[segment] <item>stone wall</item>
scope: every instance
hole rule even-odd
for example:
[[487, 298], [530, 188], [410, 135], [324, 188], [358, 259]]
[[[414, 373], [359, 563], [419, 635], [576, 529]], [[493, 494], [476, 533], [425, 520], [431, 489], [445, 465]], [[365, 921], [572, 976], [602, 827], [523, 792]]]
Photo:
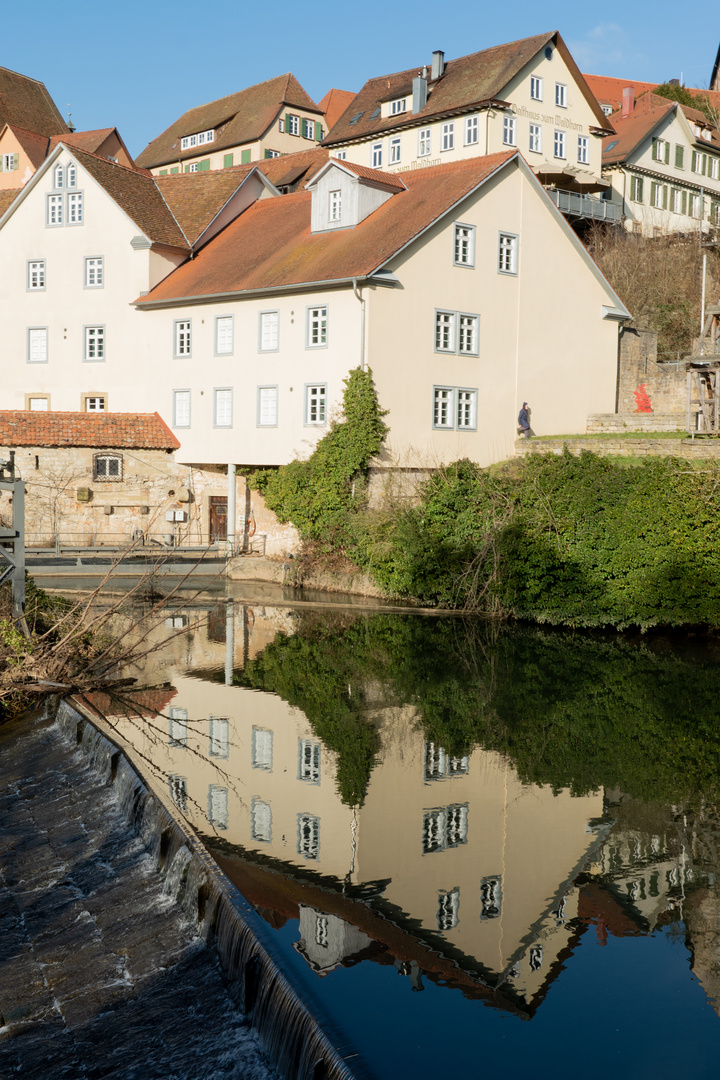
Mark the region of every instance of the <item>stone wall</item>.
[[685, 417], [678, 414], [664, 414], [653, 412], [646, 413], [595, 414], [587, 417], [587, 433], [656, 432], [685, 430]]
[[657, 332], [639, 327], [626, 327], [620, 338], [620, 354], [618, 400], [617, 410], [619, 414], [638, 413], [639, 400], [648, 402], [653, 413], [681, 415], [684, 428], [686, 405], [686, 375], [684, 362], [676, 364], [657, 363]]
[[686, 460], [720, 460], [720, 441], [713, 439], [654, 439], [647, 437], [614, 439], [610, 438], [597, 439], [578, 437], [553, 439], [547, 438], [526, 441], [520, 439], [516, 444], [516, 456], [549, 453], [561, 455], [566, 447], [572, 453], [578, 455], [583, 451], [589, 451], [600, 456], [618, 456], [643, 457], [670, 456], [682, 458]]

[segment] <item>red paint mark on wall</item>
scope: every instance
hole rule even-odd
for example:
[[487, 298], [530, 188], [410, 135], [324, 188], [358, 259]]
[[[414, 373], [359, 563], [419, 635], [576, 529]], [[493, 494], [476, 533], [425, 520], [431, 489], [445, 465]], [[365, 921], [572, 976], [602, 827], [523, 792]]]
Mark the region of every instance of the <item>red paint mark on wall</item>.
[[634, 391], [634, 395], [636, 403], [636, 412], [643, 413], [652, 413], [652, 408], [650, 398], [647, 392], [646, 384], [642, 384]]

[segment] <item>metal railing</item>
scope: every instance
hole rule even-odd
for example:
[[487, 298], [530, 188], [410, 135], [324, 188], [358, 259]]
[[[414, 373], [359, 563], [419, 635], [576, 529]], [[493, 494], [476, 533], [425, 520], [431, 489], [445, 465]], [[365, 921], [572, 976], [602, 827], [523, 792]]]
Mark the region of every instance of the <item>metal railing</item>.
[[[195, 535], [193, 539], [172, 537], [167, 533], [148, 533], [133, 542], [126, 532], [73, 533], [69, 532], [35, 532], [27, 531], [25, 541], [25, 551], [27, 555], [52, 557], [69, 556], [113, 556], [124, 554], [136, 559], [162, 558], [172, 554], [201, 556], [206, 555], [212, 558], [225, 558], [230, 554], [226, 540], [211, 540], [207, 534]], [[241, 531], [236, 538], [236, 553], [265, 555], [267, 534], [259, 534], [247, 539], [244, 545]]]
[[574, 216], [583, 217], [620, 223], [621, 219], [621, 208], [613, 202], [559, 189], [550, 189], [547, 193], [561, 212]]

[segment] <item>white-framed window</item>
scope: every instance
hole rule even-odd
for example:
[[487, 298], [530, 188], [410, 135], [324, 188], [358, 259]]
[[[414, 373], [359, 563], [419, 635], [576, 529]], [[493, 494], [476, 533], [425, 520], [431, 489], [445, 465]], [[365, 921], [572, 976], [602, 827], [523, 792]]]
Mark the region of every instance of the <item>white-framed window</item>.
[[454, 928], [459, 923], [459, 888], [457, 887], [447, 892], [439, 892], [438, 900], [437, 923], [438, 930], [442, 932], [446, 932]]
[[300, 132], [300, 120], [299, 116], [291, 114], [286, 114], [286, 133], [295, 136], [299, 136]]
[[276, 427], [278, 423], [278, 385], [271, 386], [259, 386], [257, 391], [258, 395], [257, 410], [257, 426], [268, 427]]
[[305, 388], [305, 425], [324, 425], [326, 422], [326, 399], [327, 389], [325, 384], [308, 384]]
[[667, 209], [667, 186], [656, 182], [651, 182], [651, 203], [654, 208], [661, 209]]
[[401, 138], [399, 137], [394, 137], [390, 140], [389, 159], [389, 164], [395, 164], [401, 162]]
[[229, 719], [222, 717], [209, 716], [209, 756], [227, 759], [229, 756]]
[[318, 784], [320, 780], [321, 758], [321, 744], [317, 741], [305, 739], [298, 739], [298, 779], [303, 781]]
[[93, 461], [93, 479], [96, 481], [111, 481], [118, 482], [123, 480], [123, 463], [121, 455], [113, 454], [101, 453], [95, 455]]
[[251, 758], [252, 768], [270, 772], [272, 771], [273, 761], [273, 731], [253, 726], [251, 740]]
[[280, 156], [280, 151], [267, 148], [264, 152], [264, 159], [272, 159], [276, 158]]
[[303, 130], [303, 138], [314, 141], [315, 135], [315, 124], [314, 120], [304, 118], [302, 122]]
[[465, 145], [473, 145], [478, 143], [479, 139], [479, 117], [476, 115], [465, 118], [464, 137], [464, 141]]
[[630, 189], [630, 198], [632, 202], [642, 203], [644, 200], [644, 182], [642, 177], [635, 176], [631, 176]]
[[80, 191], [68, 192], [67, 199], [67, 225], [78, 225], [83, 223], [83, 193]]
[[456, 392], [456, 428], [459, 430], [477, 430], [477, 390], [473, 389], [458, 388]]
[[453, 261], [455, 266], [474, 267], [475, 263], [475, 227], [455, 222], [453, 232]]
[[47, 363], [48, 359], [48, 327], [30, 327], [27, 332], [27, 363]]
[[298, 854], [308, 860], [316, 860], [319, 855], [319, 840], [320, 818], [310, 814], [302, 813], [298, 815]]
[[426, 156], [431, 153], [431, 127], [420, 128], [418, 134], [418, 157]]
[[674, 187], [671, 192], [671, 210], [675, 213], [680, 214], [684, 212], [683, 205], [683, 191]]
[[213, 423], [215, 428], [227, 428], [232, 427], [233, 419], [233, 393], [232, 388], [215, 388], [213, 392]]
[[2, 162], [0, 171], [6, 172], [15, 171], [19, 168], [19, 154], [13, 153], [7, 153], [2, 155]]
[[307, 308], [307, 327], [306, 348], [318, 348], [327, 346], [328, 312], [327, 305]]
[[191, 357], [191, 320], [174, 320], [174, 358]]
[[568, 100], [568, 88], [566, 84], [556, 83], [555, 90], [555, 103], [557, 107], [567, 108]]
[[51, 194], [46, 196], [46, 224], [49, 226], [61, 226], [63, 223], [63, 210], [64, 196], [61, 194]]
[[691, 167], [691, 171], [700, 175], [705, 175], [706, 169], [706, 154], [695, 151], [692, 151]]
[[478, 355], [479, 321], [479, 315], [459, 313], [458, 318], [458, 353], [465, 355]]
[[441, 151], [449, 151], [454, 149], [454, 122], [451, 121], [443, 124], [441, 128]]
[[224, 830], [228, 829], [228, 791], [227, 787], [214, 784], [210, 784], [208, 788], [208, 817], [210, 824], [217, 829]]
[[436, 386], [433, 390], [433, 419], [432, 426], [436, 429], [445, 429], [452, 430], [454, 426], [454, 388]]
[[214, 129], [210, 129], [202, 132], [192, 134], [181, 138], [181, 150], [189, 149], [199, 145], [203, 145], [214, 141]]
[[481, 920], [497, 918], [501, 915], [502, 903], [502, 893], [501, 878], [499, 874], [482, 878], [480, 885], [480, 916]]
[[279, 310], [259, 312], [259, 351], [277, 351], [279, 347]]
[[531, 152], [542, 153], [542, 124], [529, 123], [529, 149]]
[[264, 843], [270, 843], [272, 840], [272, 812], [270, 804], [258, 798], [253, 798], [251, 805], [251, 833], [253, 840]]
[[335, 151], [333, 155], [336, 159], [341, 160], [346, 160], [347, 156], [347, 150], [338, 150], [340, 151]]
[[215, 355], [232, 355], [234, 348], [234, 317], [231, 315], [218, 315], [215, 319]]
[[517, 274], [518, 260], [518, 247], [519, 239], [517, 235], [506, 232], [500, 232], [498, 242], [498, 270], [500, 273], [513, 275]]
[[84, 260], [84, 288], [100, 288], [104, 286], [104, 260], [102, 256], [99, 257], [86, 257]]
[[105, 360], [105, 326], [84, 326], [84, 349], [83, 358], [84, 362], [100, 362]]
[[516, 146], [516, 134], [517, 122], [514, 116], [505, 115], [503, 118], [503, 142], [505, 145]]
[[708, 159], [708, 175], [711, 178], [716, 180], [720, 178], [720, 158], [709, 156]]
[[468, 755], [460, 757], [449, 755], [441, 745], [431, 741], [425, 744], [425, 754], [424, 781], [442, 780], [469, 774], [469, 759]]
[[589, 164], [590, 160], [589, 149], [589, 137], [582, 136], [578, 136], [578, 144], [577, 155], [578, 163], [585, 164]]
[[530, 95], [533, 100], [542, 101], [543, 99], [543, 77], [531, 76], [530, 81]]
[[566, 135], [564, 131], [556, 130], [554, 132], [554, 154], [555, 158], [564, 159], [566, 156]]
[[82, 398], [83, 411], [88, 412], [105, 412], [107, 400], [105, 395], [94, 395], [84, 394]]
[[467, 842], [468, 820], [468, 805], [464, 804], [445, 807], [425, 811], [423, 816], [422, 851], [425, 854], [456, 847]]
[[60, 163], [53, 168], [53, 189], [58, 190], [62, 190], [65, 186], [65, 172], [64, 168]]
[[187, 172], [192, 173], [197, 173], [199, 163], [195, 162], [189, 164], [186, 169]]
[[690, 193], [688, 197], [688, 212], [690, 217], [697, 219], [700, 217], [700, 198], [699, 194]]
[[372, 145], [371, 158], [373, 168], [381, 168], [383, 163], [383, 146], [382, 142], [377, 142]]
[[191, 420], [191, 391], [188, 389], [173, 390], [173, 427], [178, 428], [189, 428]]
[[66, 184], [67, 188], [75, 188], [77, 181], [77, 172], [75, 164], [71, 162], [68, 165], [66, 169]]
[[172, 707], [169, 711], [169, 745], [176, 747], [181, 747], [186, 748], [188, 744], [188, 712], [186, 708], [176, 707]]
[[30, 411], [39, 411], [44, 412], [49, 411], [49, 398], [46, 396], [30, 396], [27, 401], [27, 406]]
[[46, 282], [46, 277], [45, 260], [36, 260], [27, 262], [27, 289], [30, 291], [41, 291], [45, 290]]
[[435, 315], [435, 351], [442, 352], [449, 352], [454, 353], [456, 350], [456, 323], [457, 313], [452, 311], [436, 310]]
[[407, 111], [407, 98], [394, 99], [390, 104], [390, 115], [397, 115]]
[[174, 803], [184, 815], [187, 811], [187, 778], [173, 774], [168, 777], [169, 790], [171, 798]]
[[342, 205], [342, 194], [341, 190], [334, 190], [329, 192], [329, 220], [332, 222], [341, 221]]

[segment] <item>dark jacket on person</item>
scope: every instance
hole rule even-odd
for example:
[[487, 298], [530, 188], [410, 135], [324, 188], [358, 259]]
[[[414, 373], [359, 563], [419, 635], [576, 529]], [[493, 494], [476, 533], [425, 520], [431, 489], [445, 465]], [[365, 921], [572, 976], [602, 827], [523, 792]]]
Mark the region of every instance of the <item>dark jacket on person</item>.
[[527, 408], [527, 402], [524, 402], [518, 416], [518, 425], [522, 430], [526, 430], [530, 428], [529, 418]]

